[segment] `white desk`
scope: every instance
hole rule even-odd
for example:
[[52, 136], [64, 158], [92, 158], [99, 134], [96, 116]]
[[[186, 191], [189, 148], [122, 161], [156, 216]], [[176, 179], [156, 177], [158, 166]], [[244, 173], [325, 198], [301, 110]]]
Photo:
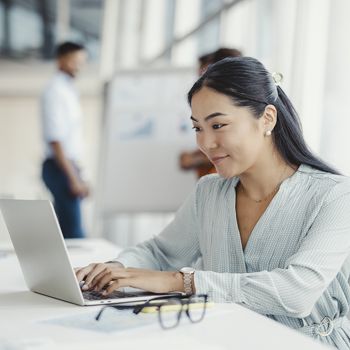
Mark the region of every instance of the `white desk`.
[[[30, 347], [30, 349], [85, 349], [134, 349], [151, 350], [160, 349], [173, 350], [184, 349], [199, 349], [203, 350], [212, 349], [252, 349], [267, 350], [280, 349], [286, 350], [293, 349], [327, 349], [324, 346], [301, 334], [253, 312], [235, 304], [218, 304], [208, 311], [207, 315], [201, 323], [190, 325], [184, 316], [176, 329], [163, 331], [157, 323], [148, 326], [110, 333], [104, 333], [41, 323], [39, 321], [81, 313], [98, 311], [101, 307], [82, 307], [30, 292], [26, 288], [17, 259], [14, 254], [10, 254], [5, 257], [0, 258], [0, 350], [4, 349], [4, 339], [13, 343], [26, 340], [39, 343], [38, 347]], [[105, 241], [99, 240], [87, 240], [84, 244], [84, 249], [75, 248], [70, 250], [70, 254], [75, 265], [82, 265], [89, 262], [106, 260], [114, 257], [117, 253], [118, 249]], [[16, 349], [29, 349], [29, 347], [16, 347]]]

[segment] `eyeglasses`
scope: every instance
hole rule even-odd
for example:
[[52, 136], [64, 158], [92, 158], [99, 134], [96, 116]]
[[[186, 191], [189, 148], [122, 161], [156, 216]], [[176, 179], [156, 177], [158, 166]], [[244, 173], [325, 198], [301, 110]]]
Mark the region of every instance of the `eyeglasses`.
[[112, 308], [120, 310], [133, 309], [133, 314], [138, 314], [141, 312], [149, 313], [150, 312], [158, 312], [158, 319], [160, 324], [163, 329], [170, 329], [175, 328], [179, 323], [182, 315], [184, 312], [192, 323], [197, 323], [203, 320], [205, 315], [208, 298], [204, 293], [200, 295], [184, 296], [175, 296], [159, 297], [151, 299], [142, 304], [136, 305], [109, 305], [102, 308], [96, 316], [95, 318], [98, 322], [100, 320], [104, 310]]

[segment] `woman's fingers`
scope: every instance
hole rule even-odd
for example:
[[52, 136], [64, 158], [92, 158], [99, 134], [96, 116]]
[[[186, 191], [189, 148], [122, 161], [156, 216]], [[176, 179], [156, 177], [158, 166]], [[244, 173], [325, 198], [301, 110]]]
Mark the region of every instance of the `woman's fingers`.
[[90, 284], [90, 288], [95, 290], [98, 291], [104, 287], [100, 288], [99, 285], [101, 281], [105, 276], [109, 276], [111, 275], [111, 271], [107, 268], [103, 270], [98, 274], [94, 277]]
[[97, 282], [95, 286], [95, 290], [100, 291], [112, 282], [116, 281], [130, 277], [131, 277], [129, 272], [125, 269], [119, 269], [115, 271], [109, 270], [111, 271], [106, 271]]
[[106, 264], [106, 268], [96, 275], [95, 276], [91, 282], [90, 285], [91, 288], [96, 288], [94, 289], [98, 290], [104, 287], [103, 286], [101, 287], [97, 286], [102, 278], [107, 274], [110, 274], [111, 272], [115, 273], [112, 275], [114, 276], [110, 275], [111, 280], [113, 276], [118, 277], [118, 273], [119, 273], [126, 270], [121, 264]]
[[79, 282], [83, 281], [89, 272], [91, 271], [92, 267], [91, 265], [81, 268], [79, 268], [75, 269], [75, 273], [78, 281]]
[[87, 290], [91, 288], [91, 283], [95, 276], [97, 275], [106, 269], [106, 265], [104, 264], [91, 264], [92, 266], [90, 271], [86, 274], [85, 279], [85, 283], [83, 287], [82, 288], [83, 290]]
[[84, 290], [92, 289], [104, 275], [106, 273], [113, 270], [124, 270], [124, 266], [118, 262], [113, 263], [94, 263], [87, 265], [89, 266], [76, 268], [74, 270], [78, 281], [81, 284], [84, 280], [84, 284], [82, 288]]

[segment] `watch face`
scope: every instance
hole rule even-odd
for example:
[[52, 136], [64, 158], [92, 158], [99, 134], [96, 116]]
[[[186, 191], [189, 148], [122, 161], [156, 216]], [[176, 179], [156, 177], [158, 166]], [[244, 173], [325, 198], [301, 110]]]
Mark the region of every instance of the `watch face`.
[[179, 270], [183, 273], [194, 273], [195, 271], [195, 269], [191, 267], [184, 267]]

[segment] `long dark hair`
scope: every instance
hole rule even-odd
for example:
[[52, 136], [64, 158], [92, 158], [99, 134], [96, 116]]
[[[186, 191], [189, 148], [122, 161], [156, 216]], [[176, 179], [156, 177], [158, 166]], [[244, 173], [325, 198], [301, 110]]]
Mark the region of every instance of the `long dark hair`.
[[248, 107], [253, 113], [256, 118], [261, 118], [267, 104], [274, 105], [277, 110], [277, 121], [274, 129], [272, 135], [275, 146], [282, 157], [289, 165], [298, 165], [305, 164], [322, 171], [335, 174], [339, 174], [339, 172], [316, 156], [311, 152], [306, 143], [303, 136], [300, 120], [296, 111], [291, 102], [280, 86], [276, 86], [275, 82], [272, 76], [259, 60], [249, 57], [237, 57], [233, 58], [226, 58], [210, 66], [204, 74], [197, 80], [188, 93], [188, 101], [190, 105], [194, 94], [199, 91], [202, 87], [206, 86], [231, 98], [235, 106]]

